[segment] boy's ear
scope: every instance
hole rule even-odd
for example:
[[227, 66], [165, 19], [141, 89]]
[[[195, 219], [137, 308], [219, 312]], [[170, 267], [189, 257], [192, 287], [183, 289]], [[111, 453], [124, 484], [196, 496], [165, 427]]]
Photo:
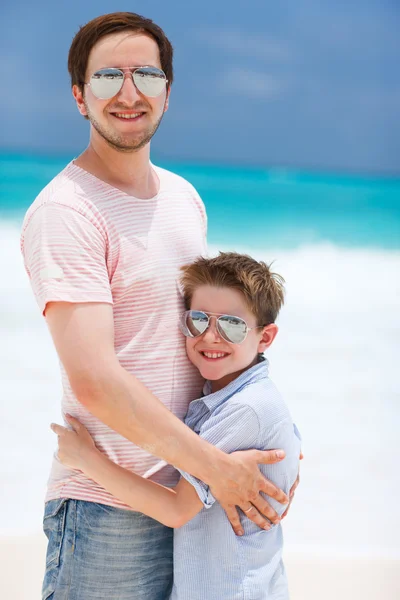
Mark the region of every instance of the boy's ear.
[[274, 322], [264, 327], [262, 331], [262, 336], [259, 342], [258, 351], [259, 353], [263, 353], [273, 342], [278, 332], [278, 327]]

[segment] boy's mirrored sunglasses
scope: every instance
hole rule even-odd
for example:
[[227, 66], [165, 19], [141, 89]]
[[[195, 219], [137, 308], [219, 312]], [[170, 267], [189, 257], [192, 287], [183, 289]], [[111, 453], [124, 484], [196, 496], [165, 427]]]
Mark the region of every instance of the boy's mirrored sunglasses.
[[117, 68], [103, 68], [93, 73], [86, 85], [90, 86], [92, 93], [99, 99], [110, 99], [121, 91], [126, 75], [131, 76], [135, 86], [144, 95], [150, 97], [156, 97], [162, 94], [166, 87], [167, 81], [165, 73], [161, 70], [155, 67], [147, 66], [139, 67], [127, 67], [123, 69]]
[[260, 328], [261, 326], [250, 328], [242, 318], [230, 315], [221, 315], [213, 313], [206, 313], [202, 311], [189, 310], [182, 314], [180, 322], [180, 329], [185, 336], [193, 338], [202, 335], [210, 326], [211, 316], [216, 318], [216, 328], [220, 336], [229, 343], [238, 344], [242, 343], [246, 338], [249, 331]]

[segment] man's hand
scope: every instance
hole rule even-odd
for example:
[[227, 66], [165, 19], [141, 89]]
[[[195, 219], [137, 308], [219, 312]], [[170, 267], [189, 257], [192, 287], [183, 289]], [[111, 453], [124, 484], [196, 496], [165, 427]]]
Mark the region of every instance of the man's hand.
[[270, 450], [266, 451], [252, 450], [234, 452], [226, 457], [227, 462], [223, 473], [218, 472], [218, 480], [210, 483], [210, 490], [225, 511], [234, 531], [238, 535], [244, 535], [238, 512], [236, 507], [240, 507], [247, 517], [263, 529], [270, 529], [270, 522], [277, 523], [281, 520], [277, 513], [261, 495], [261, 491], [283, 504], [289, 503], [289, 499], [285, 493], [264, 477], [258, 468], [258, 464], [273, 464], [281, 461], [285, 456], [285, 452], [281, 450]]
[[58, 457], [62, 464], [73, 469], [84, 470], [85, 463], [90, 454], [97, 450], [93, 440], [88, 431], [79, 421], [70, 415], [66, 415], [66, 419], [73, 429], [71, 430], [57, 424], [51, 424], [52, 431], [58, 435]]
[[[297, 476], [297, 477], [292, 487], [291, 488], [289, 495], [289, 503], [281, 518], [285, 518], [287, 515], [293, 499], [295, 491], [300, 481], [300, 477], [299, 472]], [[303, 453], [301, 451], [300, 455], [300, 459], [301, 461], [304, 457]]]

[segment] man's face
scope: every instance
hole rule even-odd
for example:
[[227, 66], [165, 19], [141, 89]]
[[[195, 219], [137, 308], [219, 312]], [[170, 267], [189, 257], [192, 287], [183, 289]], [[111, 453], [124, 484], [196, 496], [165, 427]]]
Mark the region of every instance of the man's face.
[[[79, 111], [84, 115], [88, 117], [94, 130], [92, 133], [99, 136], [115, 149], [124, 152], [130, 152], [137, 151], [148, 143], [158, 127], [164, 113], [168, 107], [168, 101], [169, 91], [165, 90], [161, 95], [155, 98], [146, 97], [135, 86], [130, 76], [126, 76], [120, 92], [110, 99], [105, 100], [99, 99], [92, 93], [90, 86], [86, 85], [82, 91], [74, 85], [73, 92]], [[130, 32], [121, 32], [104, 37], [94, 46], [89, 56], [85, 80], [89, 82], [91, 75], [100, 69], [110, 67], [117, 67], [123, 69], [127, 67], [144, 66], [152, 66], [161, 69], [159, 50], [156, 42], [151, 38], [142, 34], [137, 34]]]
[[[212, 381], [212, 389], [215, 391], [224, 387], [248, 368], [257, 363], [257, 354], [264, 351], [270, 344], [276, 335], [277, 327], [273, 324], [263, 328], [253, 329], [249, 331], [245, 340], [240, 344], [229, 343], [222, 338], [216, 329], [216, 318], [212, 316], [209, 328], [202, 335], [192, 338], [186, 337], [186, 348], [189, 359], [198, 369], [204, 378]], [[256, 318], [247, 305], [241, 293], [235, 289], [205, 285], [197, 288], [193, 294], [190, 309], [221, 315], [225, 314], [240, 317], [246, 322], [249, 328], [253, 328], [257, 326]]]

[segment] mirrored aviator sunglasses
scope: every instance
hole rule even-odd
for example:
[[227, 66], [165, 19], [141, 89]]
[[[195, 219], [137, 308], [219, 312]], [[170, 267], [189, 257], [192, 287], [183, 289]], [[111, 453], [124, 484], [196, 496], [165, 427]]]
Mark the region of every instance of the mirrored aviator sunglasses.
[[144, 66], [142, 67], [130, 67], [123, 70], [118, 68], [105, 68], [97, 71], [90, 77], [90, 81], [86, 84], [91, 88], [92, 93], [99, 99], [110, 99], [119, 93], [123, 85], [126, 75], [131, 76], [135, 85], [139, 92], [148, 97], [157, 97], [162, 94], [166, 87], [167, 81], [165, 73], [160, 68]]
[[193, 338], [201, 335], [207, 330], [210, 325], [210, 316], [216, 318], [216, 327], [219, 334], [225, 341], [235, 344], [241, 344], [246, 338], [248, 332], [252, 329], [256, 329], [259, 327], [249, 328], [244, 320], [239, 317], [228, 315], [219, 315], [212, 313], [207, 313], [200, 311], [189, 310], [182, 314], [180, 321], [180, 329], [185, 336]]

